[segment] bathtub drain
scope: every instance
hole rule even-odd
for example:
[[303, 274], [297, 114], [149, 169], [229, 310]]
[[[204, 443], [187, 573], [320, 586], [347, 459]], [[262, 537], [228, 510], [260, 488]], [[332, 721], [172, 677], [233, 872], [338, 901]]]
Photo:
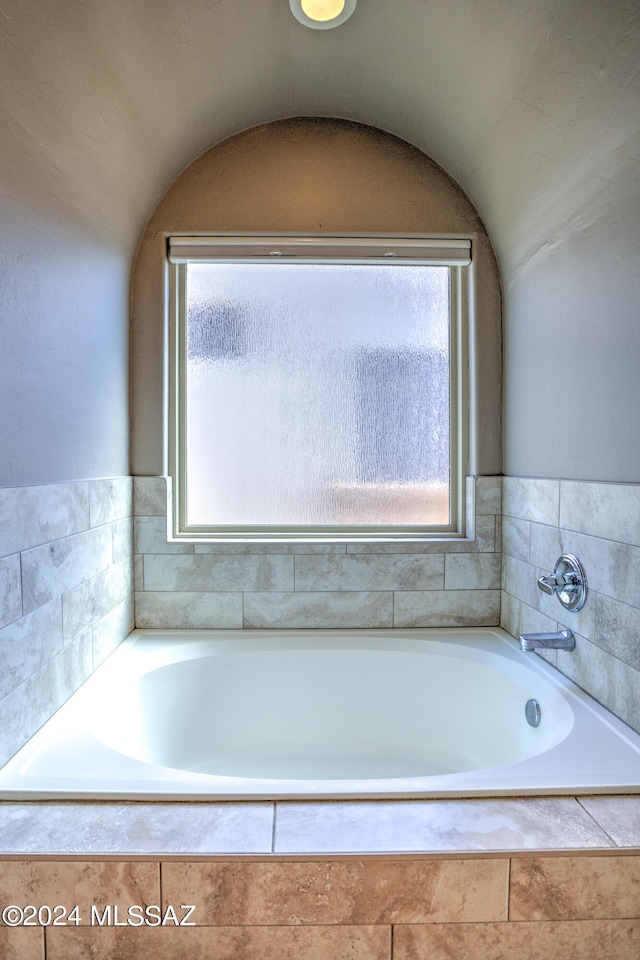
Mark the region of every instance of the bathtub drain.
[[525, 717], [530, 726], [535, 727], [539, 725], [541, 718], [541, 710], [539, 702], [536, 699], [532, 698], [525, 703]]

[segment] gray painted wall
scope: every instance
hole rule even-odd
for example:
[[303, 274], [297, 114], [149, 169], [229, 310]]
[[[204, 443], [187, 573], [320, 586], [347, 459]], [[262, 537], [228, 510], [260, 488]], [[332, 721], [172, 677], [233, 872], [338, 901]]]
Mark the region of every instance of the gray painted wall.
[[640, 482], [640, 249], [639, 245], [640, 195], [638, 180], [640, 149], [630, 149], [625, 166], [617, 169], [612, 158], [609, 179], [596, 179], [593, 196], [574, 196], [574, 208], [540, 235], [540, 248], [512, 276], [505, 297], [505, 473], [520, 476]]
[[2, 412], [0, 431], [0, 484], [38, 483], [128, 473], [127, 375], [128, 371], [127, 309], [128, 305], [128, 263], [89, 229], [47, 218], [47, 196], [40, 210], [32, 212], [23, 205], [9, 216], [5, 206], [1, 227], [8, 242], [6, 251], [0, 248], [0, 405]]
[[0, 484], [38, 483], [127, 473], [128, 290], [135, 200], [127, 196], [126, 182], [117, 180], [124, 164], [129, 121], [117, 129], [124, 117], [119, 92], [110, 86], [106, 66], [110, 50], [91, 51], [92, 30], [84, 18], [87, 12], [75, 4], [46, 5], [27, 1], [3, 7], [0, 37], [0, 79], [3, 95], [0, 111], [0, 416]]

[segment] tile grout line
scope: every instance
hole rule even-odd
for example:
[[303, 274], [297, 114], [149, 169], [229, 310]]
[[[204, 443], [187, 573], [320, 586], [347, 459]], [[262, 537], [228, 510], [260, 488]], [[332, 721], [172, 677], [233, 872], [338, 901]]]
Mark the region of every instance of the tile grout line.
[[594, 823], [614, 845], [614, 849], [623, 849], [608, 832], [604, 827], [588, 809], [584, 805], [581, 801], [580, 797], [576, 796], [574, 798], [580, 807]]
[[24, 603], [25, 592], [24, 590], [23, 567], [23, 552], [21, 549], [18, 554], [19, 558], [20, 582], [20, 607], [21, 615], [16, 619], [19, 620], [25, 616]]
[[276, 827], [278, 804], [274, 802], [273, 807], [272, 827], [271, 834], [271, 846], [270, 853], [275, 855], [276, 837]]

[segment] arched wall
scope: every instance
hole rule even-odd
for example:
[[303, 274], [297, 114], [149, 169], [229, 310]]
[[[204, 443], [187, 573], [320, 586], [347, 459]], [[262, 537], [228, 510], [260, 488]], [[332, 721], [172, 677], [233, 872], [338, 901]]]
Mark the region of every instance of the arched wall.
[[131, 455], [132, 473], [139, 476], [165, 474], [164, 386], [166, 374], [166, 238], [173, 233], [244, 232], [282, 232], [322, 234], [400, 233], [472, 235], [474, 242], [474, 301], [471, 349], [472, 413], [476, 443], [470, 450], [470, 473], [491, 475], [502, 473], [501, 436], [501, 341], [500, 290], [497, 266], [488, 237], [476, 211], [461, 189], [426, 155], [400, 139], [370, 127], [339, 120], [299, 118], [274, 122], [245, 131], [216, 145], [189, 165], [175, 180], [154, 211], [141, 236], [133, 272], [131, 382], [132, 437]]

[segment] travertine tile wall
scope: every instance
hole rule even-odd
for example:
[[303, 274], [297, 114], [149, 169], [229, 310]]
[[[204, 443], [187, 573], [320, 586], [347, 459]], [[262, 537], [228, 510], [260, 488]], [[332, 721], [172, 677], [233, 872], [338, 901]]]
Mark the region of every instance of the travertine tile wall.
[[200, 628], [344, 628], [495, 625], [499, 622], [501, 478], [478, 478], [475, 482], [475, 538], [459, 542], [339, 544], [178, 544], [167, 542], [165, 478], [139, 478], [134, 481], [136, 577], [136, 623], [137, 627]]
[[[576, 634], [577, 646], [573, 652], [550, 652], [545, 655], [554, 665], [636, 730], [640, 732], [640, 485], [505, 477], [503, 481], [503, 523], [502, 626], [512, 634], [569, 628]], [[552, 571], [562, 553], [573, 553], [583, 562], [589, 585], [588, 601], [579, 613], [567, 612], [556, 599], [537, 589], [538, 576]]]
[[[17, 861], [0, 863], [0, 892], [3, 903], [75, 906], [82, 923], [11, 928], [0, 925], [0, 949], [5, 960], [113, 960], [125, 957], [132, 960], [270, 960], [348, 960], [542, 960], [558, 955], [584, 960], [629, 960], [640, 955], [640, 856], [599, 854], [594, 856], [398, 859], [284, 861], [280, 860], [175, 862]], [[149, 918], [170, 917], [168, 923], [136, 923], [150, 904]], [[111, 924], [91, 923], [93, 905]], [[195, 905], [186, 927], [177, 925], [188, 914], [181, 905]], [[128, 906], [140, 907], [128, 924]]]
[[132, 572], [132, 479], [127, 477], [63, 483], [0, 488], [0, 683], [0, 765], [10, 758], [82, 683], [92, 671], [130, 631], [133, 623]]

